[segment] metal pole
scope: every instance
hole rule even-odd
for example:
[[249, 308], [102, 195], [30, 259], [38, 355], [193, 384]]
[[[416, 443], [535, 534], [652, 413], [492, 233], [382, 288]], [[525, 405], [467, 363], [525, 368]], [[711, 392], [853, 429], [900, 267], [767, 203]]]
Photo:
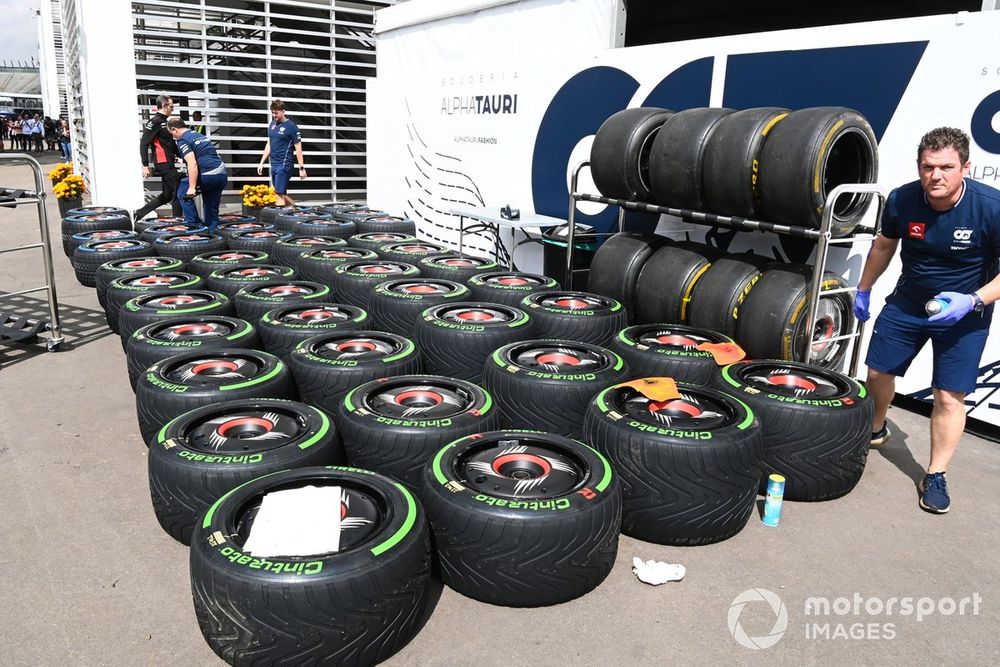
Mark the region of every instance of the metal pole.
[[590, 161], [581, 161], [574, 169], [571, 177], [569, 207], [567, 223], [566, 272], [564, 282], [565, 289], [569, 290], [573, 290], [573, 252], [575, 241], [575, 228], [576, 200], [578, 185], [579, 173], [586, 166], [590, 165]]

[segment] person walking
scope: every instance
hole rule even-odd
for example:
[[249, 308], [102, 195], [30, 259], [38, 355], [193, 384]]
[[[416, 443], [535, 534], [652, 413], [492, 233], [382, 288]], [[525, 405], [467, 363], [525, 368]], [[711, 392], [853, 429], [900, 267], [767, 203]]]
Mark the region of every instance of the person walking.
[[5, 142], [8, 140], [10, 131], [10, 122], [6, 117], [0, 116], [0, 151], [6, 151]]
[[262, 175], [265, 162], [270, 158], [271, 179], [275, 192], [278, 206], [294, 205], [295, 201], [287, 192], [288, 183], [296, 166], [300, 180], [305, 180], [307, 176], [303, 156], [301, 134], [296, 124], [286, 117], [284, 101], [275, 98], [270, 105], [272, 120], [268, 129], [268, 140], [257, 168], [258, 175]]
[[[152, 172], [160, 176], [161, 182], [161, 193], [133, 213], [133, 219], [137, 221], [144, 218], [151, 212], [163, 205], [170, 204], [173, 216], [178, 217], [182, 214], [182, 208], [176, 198], [181, 178], [175, 164], [177, 148], [171, 134], [167, 131], [165, 124], [173, 109], [174, 103], [169, 95], [159, 95], [156, 100], [157, 110], [145, 124], [140, 144], [140, 155], [142, 163], [142, 175], [144, 179], [151, 176], [150, 162], [152, 162]], [[152, 160], [149, 152], [152, 151]]]
[[71, 160], [72, 151], [71, 144], [71, 134], [68, 122], [64, 117], [60, 117], [57, 128], [57, 134], [59, 145], [63, 158], [67, 161]]
[[[880, 231], [865, 262], [854, 303], [854, 313], [862, 322], [870, 318], [870, 292], [901, 246], [902, 270], [897, 283], [874, 325], [866, 360], [868, 372], [866, 385], [875, 405], [871, 441], [873, 448], [882, 444], [891, 436], [885, 416], [895, 392], [895, 378], [902, 375], [929, 339], [933, 345], [933, 407], [930, 423], [930, 458], [920, 489], [919, 507], [931, 513], [948, 513], [951, 502], [946, 480], [947, 469], [959, 443], [966, 421], [965, 396], [976, 389], [980, 362], [992, 319], [994, 302], [1000, 297], [998, 262], [1000, 255], [1000, 191], [969, 178], [969, 137], [959, 129], [944, 127], [925, 133], [917, 149], [918, 180], [892, 190], [887, 200]], [[924, 304], [931, 299], [940, 300], [941, 311], [928, 317]]]
[[203, 203], [204, 221], [210, 232], [214, 233], [219, 223], [219, 210], [222, 193], [228, 181], [226, 168], [212, 142], [203, 135], [187, 128], [186, 123], [178, 117], [172, 116], [167, 120], [166, 127], [176, 144], [179, 153], [187, 167], [187, 176], [181, 179], [178, 194], [186, 222], [193, 223], [201, 222], [193, 199], [200, 188]]
[[10, 130], [13, 151], [23, 152], [22, 140], [23, 126], [22, 116], [17, 116], [11, 121]]
[[31, 135], [31, 144], [33, 145], [35, 152], [40, 153], [44, 152], [43, 136], [44, 138], [44, 124], [40, 114], [35, 114], [33, 121]]
[[45, 116], [43, 120], [44, 138], [46, 145], [46, 150], [51, 151], [57, 150], [56, 147], [57, 136], [56, 131], [56, 123], [52, 118]]

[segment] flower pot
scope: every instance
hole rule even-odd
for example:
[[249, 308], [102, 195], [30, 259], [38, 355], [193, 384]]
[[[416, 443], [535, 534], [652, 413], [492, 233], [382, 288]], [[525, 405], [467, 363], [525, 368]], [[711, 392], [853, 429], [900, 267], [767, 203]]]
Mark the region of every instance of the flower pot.
[[262, 207], [247, 206], [246, 204], [242, 204], [242, 214], [245, 216], [251, 216], [255, 218], [255, 219], [259, 219], [260, 213]]
[[83, 205], [82, 197], [80, 196], [73, 198], [61, 198], [57, 199], [60, 213], [62, 217], [66, 216], [69, 210], [82, 207]]

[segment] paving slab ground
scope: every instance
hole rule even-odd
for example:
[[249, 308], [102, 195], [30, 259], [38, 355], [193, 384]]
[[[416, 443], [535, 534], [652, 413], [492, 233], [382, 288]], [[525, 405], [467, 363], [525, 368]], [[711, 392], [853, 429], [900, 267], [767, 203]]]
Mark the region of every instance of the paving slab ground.
[[[581, 600], [543, 609], [508, 609], [479, 603], [446, 589], [424, 630], [389, 663], [395, 665], [659, 665], [674, 662], [772, 664], [996, 664], [1000, 658], [1000, 537], [996, 507], [1000, 446], [966, 435], [949, 474], [954, 511], [941, 517], [919, 511], [915, 486], [928, 455], [928, 419], [895, 408], [891, 413], [892, 442], [871, 454], [863, 480], [849, 496], [825, 503], [786, 503], [780, 528], [765, 528], [755, 516], [740, 534], [718, 545], [676, 549], [621, 538], [617, 563], [605, 583]], [[163, 532], [152, 514], [146, 477], [146, 450], [139, 437], [120, 341], [105, 328], [94, 291], [79, 285], [58, 246], [59, 224], [55, 201], [49, 201], [50, 226], [56, 242], [56, 272], [67, 340], [60, 352], [46, 353], [43, 345], [27, 352], [0, 347], [0, 665], [219, 665], [199, 632], [191, 604], [186, 549]], [[749, 637], [770, 636], [779, 615], [761, 600], [733, 608], [734, 599], [753, 588], [770, 591], [780, 599], [788, 624], [781, 639], [759, 651], [738, 644], [729, 628], [730, 616]], [[34, 251], [0, 255], [0, 290], [12, 291], [43, 282], [40, 256]], [[688, 573], [683, 582], [652, 587], [639, 583], [631, 573], [632, 556], [685, 564]], [[0, 209], [0, 246], [31, 243], [38, 235], [33, 208]], [[0, 166], [0, 187], [29, 186], [23, 169]], [[827, 598], [832, 606], [828, 614], [806, 614], [808, 598]], [[901, 598], [909, 597], [923, 611], [901, 616]], [[20, 299], [21, 305], [44, 312], [40, 294]]]

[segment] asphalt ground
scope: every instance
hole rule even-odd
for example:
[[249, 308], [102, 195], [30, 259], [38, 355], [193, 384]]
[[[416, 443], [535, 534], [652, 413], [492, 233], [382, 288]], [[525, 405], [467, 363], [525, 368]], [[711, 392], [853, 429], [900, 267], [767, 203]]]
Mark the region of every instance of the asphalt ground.
[[[895, 408], [890, 412], [891, 442], [870, 454], [866, 471], [856, 490], [841, 499], [820, 503], [786, 503], [779, 528], [767, 528], [755, 514], [742, 532], [720, 544], [685, 548], [659, 546], [621, 537], [616, 565], [604, 584], [581, 599], [548, 608], [516, 609], [485, 605], [446, 588], [425, 628], [389, 665], [659, 665], [679, 660], [695, 664], [997, 664], [1000, 653], [1000, 569], [997, 564], [1000, 543], [996, 507], [1000, 446], [965, 435], [948, 477], [954, 503], [950, 515], [932, 516], [918, 509], [916, 486], [928, 456], [928, 419]], [[163, 533], [152, 513], [146, 475], [147, 453], [138, 432], [124, 358], [117, 338], [107, 329], [93, 289], [80, 286], [59, 246], [59, 219], [53, 198], [48, 204], [65, 344], [51, 354], [42, 346], [0, 349], [0, 665], [220, 665], [200, 634], [191, 603], [186, 548]], [[38, 250], [0, 255], [0, 290], [10, 292], [44, 282]], [[0, 245], [8, 247], [38, 240], [35, 208], [0, 209]], [[685, 565], [685, 580], [654, 587], [639, 582], [630, 570], [633, 556]], [[26, 169], [0, 165], [0, 187], [30, 186]], [[15, 299], [19, 311], [45, 315], [44, 298], [38, 293]], [[746, 636], [767, 648], [747, 648], [735, 639]]]

